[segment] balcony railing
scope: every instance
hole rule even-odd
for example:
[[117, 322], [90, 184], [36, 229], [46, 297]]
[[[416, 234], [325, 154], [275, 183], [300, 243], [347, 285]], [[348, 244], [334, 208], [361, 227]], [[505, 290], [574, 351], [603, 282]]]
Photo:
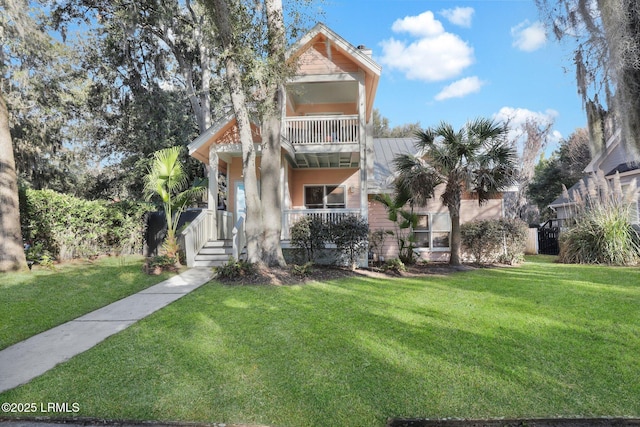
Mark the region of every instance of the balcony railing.
[[328, 115], [326, 116], [287, 117], [284, 121], [284, 135], [291, 144], [316, 144], [339, 143], [359, 143], [359, 121], [357, 115]]
[[290, 228], [304, 216], [321, 219], [323, 222], [328, 224], [337, 222], [349, 215], [354, 215], [359, 217], [361, 213], [359, 209], [296, 209], [292, 210], [284, 210], [283, 215], [282, 240], [290, 240]]

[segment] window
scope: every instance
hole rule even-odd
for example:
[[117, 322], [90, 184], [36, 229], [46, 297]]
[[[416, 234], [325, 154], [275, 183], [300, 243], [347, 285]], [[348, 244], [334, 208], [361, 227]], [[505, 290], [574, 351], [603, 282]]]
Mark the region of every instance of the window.
[[309, 209], [343, 209], [346, 207], [345, 198], [345, 187], [337, 185], [322, 185], [318, 186], [304, 186], [305, 207]]
[[451, 221], [448, 213], [426, 213], [422, 214], [418, 214], [417, 226], [414, 230], [414, 236], [416, 239], [416, 246], [420, 248], [430, 248], [435, 251], [440, 250], [448, 250], [450, 247], [450, 241]]

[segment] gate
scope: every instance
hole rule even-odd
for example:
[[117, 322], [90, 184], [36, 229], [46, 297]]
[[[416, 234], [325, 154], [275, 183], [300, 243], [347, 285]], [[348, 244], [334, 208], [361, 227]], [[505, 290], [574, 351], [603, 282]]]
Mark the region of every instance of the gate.
[[558, 220], [549, 220], [538, 229], [538, 254], [557, 255], [559, 254], [559, 245], [558, 241], [560, 229]]

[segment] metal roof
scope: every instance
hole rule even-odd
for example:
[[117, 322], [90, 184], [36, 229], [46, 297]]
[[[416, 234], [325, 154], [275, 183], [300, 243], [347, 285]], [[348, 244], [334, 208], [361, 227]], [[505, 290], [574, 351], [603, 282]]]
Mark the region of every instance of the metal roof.
[[392, 187], [393, 175], [395, 171], [393, 165], [393, 159], [400, 154], [416, 154], [417, 150], [415, 146], [416, 138], [373, 138], [374, 160], [374, 167], [373, 174], [369, 176], [368, 183], [368, 192], [373, 194], [380, 193], [384, 193], [392, 191]]

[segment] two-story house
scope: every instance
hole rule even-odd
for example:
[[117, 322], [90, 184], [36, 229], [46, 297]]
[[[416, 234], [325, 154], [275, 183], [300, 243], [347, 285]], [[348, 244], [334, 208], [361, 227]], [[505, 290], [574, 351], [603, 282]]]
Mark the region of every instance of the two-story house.
[[[321, 23], [317, 25], [289, 49], [288, 57], [297, 62], [298, 71], [286, 84], [286, 109], [282, 122], [282, 146], [281, 191], [283, 199], [282, 234], [283, 248], [288, 247], [290, 226], [304, 215], [320, 216], [329, 221], [352, 213], [367, 220], [371, 230], [382, 228], [392, 230], [394, 226], [387, 218], [383, 206], [373, 200], [373, 194], [392, 191], [392, 160], [395, 155], [413, 150], [412, 139], [373, 139], [373, 109], [381, 68], [371, 57], [371, 51], [362, 46], [355, 47]], [[184, 234], [188, 265], [211, 265], [227, 261], [230, 256], [238, 257], [243, 245], [241, 219], [245, 210], [241, 149], [234, 115], [230, 114], [218, 121], [189, 145], [189, 154], [208, 166], [209, 179], [208, 209], [194, 220]], [[426, 206], [419, 208], [421, 226], [416, 232], [424, 259], [442, 259], [448, 257], [451, 225], [447, 210], [437, 197]], [[502, 198], [492, 200], [481, 208], [472, 196], [463, 202], [463, 220], [502, 216]], [[259, 172], [261, 139], [259, 126], [251, 125], [257, 152], [258, 178]], [[385, 258], [397, 257], [397, 247], [390, 238], [384, 249]], [[218, 179], [222, 175], [226, 182], [226, 194], [218, 198]]]
[[[371, 57], [371, 51], [361, 46], [356, 48], [324, 25], [318, 24], [289, 49], [288, 57], [298, 63], [298, 73], [286, 83], [286, 112], [283, 118], [282, 163], [281, 180], [283, 199], [282, 239], [288, 241], [290, 225], [309, 212], [331, 219], [347, 214], [356, 214], [364, 218], [368, 218], [367, 187], [368, 175], [373, 167], [373, 106], [381, 68]], [[216, 240], [232, 240], [231, 229], [245, 211], [241, 151], [235, 119], [232, 114], [221, 119], [189, 145], [189, 154], [208, 165], [210, 183], [208, 215], [201, 215], [203, 224], [194, 247], [202, 245], [205, 234]], [[218, 177], [220, 172], [225, 176], [227, 184], [226, 210], [218, 210]], [[260, 128], [252, 125], [258, 156], [257, 163], [259, 168]]]

